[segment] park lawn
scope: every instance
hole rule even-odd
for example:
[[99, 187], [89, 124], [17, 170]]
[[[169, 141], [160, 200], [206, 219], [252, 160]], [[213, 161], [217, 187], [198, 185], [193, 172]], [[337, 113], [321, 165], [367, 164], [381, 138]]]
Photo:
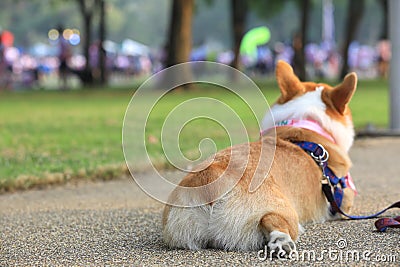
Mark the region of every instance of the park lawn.
[[121, 126], [125, 108], [130, 98], [130, 92], [90, 91], [82, 91], [78, 92], [27, 92], [2, 94], [0, 98], [0, 152], [0, 184], [3, 189], [22, 188], [42, 183], [57, 183], [74, 177], [91, 177], [100, 176], [106, 178], [116, 172], [123, 161], [121, 153]]
[[[0, 192], [28, 188], [45, 184], [60, 183], [75, 179], [112, 179], [127, 173], [122, 152], [121, 131], [125, 112], [134, 90], [104, 89], [102, 90], [80, 90], [65, 92], [47, 91], [8, 92], [0, 94]], [[248, 131], [250, 141], [258, 139], [258, 126], [253, 113], [239, 97], [222, 89], [208, 88], [202, 89], [196, 88], [191, 91], [176, 91], [165, 96], [150, 114], [146, 130], [147, 148], [150, 156], [156, 165], [162, 168], [169, 166], [163, 152], [160, 139], [161, 126], [167, 114], [183, 101], [199, 97], [210, 97], [220, 100], [230, 106], [239, 116]], [[380, 127], [386, 127], [388, 122], [388, 103], [387, 82], [373, 81], [369, 82], [361, 82], [351, 105], [356, 128], [363, 128], [368, 122]], [[215, 147], [209, 151], [218, 150], [231, 145], [226, 130], [213, 120], [197, 119], [184, 126], [178, 139], [180, 148], [185, 156], [195, 160], [200, 154], [198, 148], [199, 142], [203, 139], [209, 137], [215, 142]], [[277, 98], [278, 92], [274, 82], [263, 82], [259, 84], [270, 104]], [[257, 117], [261, 119], [266, 109], [261, 100], [259, 105], [253, 107]], [[193, 106], [194, 110], [210, 109], [218, 113], [218, 109], [213, 106], [201, 105]], [[245, 98], [256, 100], [256, 95], [245, 91]], [[154, 99], [150, 92], [143, 100], [143, 104]], [[235, 124], [235, 120], [228, 119], [222, 124]], [[136, 108], [139, 112], [145, 112], [139, 104]], [[142, 155], [138, 155], [139, 162]]]
[[357, 90], [351, 101], [350, 106], [352, 110], [353, 119], [354, 123], [356, 129], [359, 130], [370, 124], [378, 128], [387, 128], [389, 124], [389, 88], [388, 81], [384, 80], [375, 80], [371, 81], [360, 81], [358, 84]]

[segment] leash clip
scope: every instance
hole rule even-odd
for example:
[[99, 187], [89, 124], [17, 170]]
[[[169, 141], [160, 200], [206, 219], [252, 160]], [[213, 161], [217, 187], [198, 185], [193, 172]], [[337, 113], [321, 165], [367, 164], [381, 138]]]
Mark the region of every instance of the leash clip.
[[321, 184], [326, 184], [330, 186], [332, 186], [331, 182], [328, 176], [326, 175], [325, 174], [323, 168], [322, 171], [322, 175]]

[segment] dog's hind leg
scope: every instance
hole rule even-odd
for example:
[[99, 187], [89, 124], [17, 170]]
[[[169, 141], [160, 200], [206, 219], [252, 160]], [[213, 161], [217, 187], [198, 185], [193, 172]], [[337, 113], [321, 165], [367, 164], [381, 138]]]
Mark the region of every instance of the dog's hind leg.
[[294, 241], [297, 239], [299, 232], [299, 220], [297, 215], [293, 208], [289, 205], [282, 204], [277, 210], [266, 214], [261, 218], [260, 223], [261, 228], [266, 237], [268, 241], [268, 247], [270, 251], [270, 255], [275, 254], [279, 257], [288, 256], [292, 251], [296, 249]]

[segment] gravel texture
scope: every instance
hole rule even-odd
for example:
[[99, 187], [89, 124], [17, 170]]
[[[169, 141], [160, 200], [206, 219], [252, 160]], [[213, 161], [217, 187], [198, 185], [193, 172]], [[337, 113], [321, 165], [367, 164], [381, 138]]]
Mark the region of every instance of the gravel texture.
[[[284, 265], [307, 266], [313, 265], [354, 266], [371, 265], [400, 266], [400, 229], [390, 229], [385, 233], [376, 232], [373, 224], [375, 220], [350, 221], [344, 220], [308, 225], [304, 226], [306, 231], [297, 242], [298, 257], [290, 260], [266, 259], [261, 261], [257, 252], [231, 252], [209, 249], [199, 251], [171, 250], [164, 245], [161, 236], [161, 221], [162, 205], [148, 197], [129, 178], [121, 180], [108, 182], [72, 184], [60, 187], [0, 195], [0, 266], [72, 266], [92, 266], [117, 265], [140, 266], [158, 265], [177, 266], [229, 266]], [[400, 200], [400, 165], [397, 153], [400, 152], [400, 139], [392, 138], [358, 139], [351, 152], [354, 166], [351, 172], [359, 191], [353, 214], [367, 214], [382, 208], [395, 201]], [[394, 210], [386, 214], [389, 216], [400, 215], [400, 210]]]

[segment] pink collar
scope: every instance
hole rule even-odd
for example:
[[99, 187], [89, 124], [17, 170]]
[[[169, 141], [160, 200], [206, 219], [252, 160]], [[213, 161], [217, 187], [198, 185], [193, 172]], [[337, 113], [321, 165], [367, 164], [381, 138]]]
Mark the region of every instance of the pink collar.
[[269, 128], [261, 132], [261, 136], [262, 135], [273, 128], [275, 128], [283, 126], [290, 126], [298, 128], [301, 128], [313, 131], [317, 133], [326, 138], [334, 143], [336, 143], [335, 142], [334, 138], [321, 127], [320, 124], [315, 121], [311, 120], [310, 120], [288, 119], [290, 120], [284, 120], [276, 123], [274, 127]]

